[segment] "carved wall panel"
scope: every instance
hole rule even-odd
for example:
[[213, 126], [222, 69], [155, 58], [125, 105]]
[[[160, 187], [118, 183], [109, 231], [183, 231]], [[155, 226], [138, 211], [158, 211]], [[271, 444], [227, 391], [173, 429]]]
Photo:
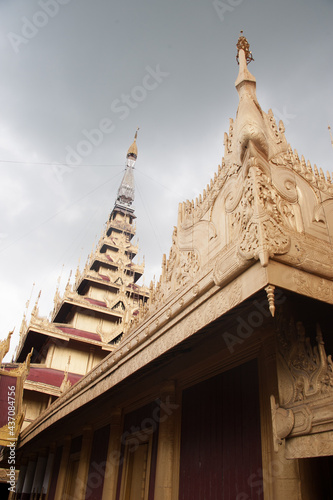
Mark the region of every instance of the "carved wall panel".
[[[292, 319], [288, 320], [280, 317], [277, 330], [279, 403], [271, 395], [271, 404], [275, 450], [285, 438], [289, 455], [295, 457], [323, 456], [333, 454], [333, 440], [324, 440], [324, 435], [331, 436], [333, 429], [333, 365], [331, 355], [326, 355], [322, 333], [318, 324], [316, 335], [317, 346], [312, 346], [310, 339], [306, 336], [304, 326], [300, 321], [295, 325]], [[302, 436], [300, 447], [296, 438]], [[304, 448], [305, 438], [308, 443], [308, 448]], [[324, 447], [319, 443], [325, 443]]]

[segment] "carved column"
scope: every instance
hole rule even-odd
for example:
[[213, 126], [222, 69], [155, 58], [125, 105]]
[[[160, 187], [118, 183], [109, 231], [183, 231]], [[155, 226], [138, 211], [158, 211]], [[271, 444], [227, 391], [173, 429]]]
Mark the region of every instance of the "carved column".
[[83, 427], [82, 445], [78, 470], [77, 476], [76, 480], [75, 495], [76, 500], [84, 500], [86, 491], [88, 473], [89, 469], [91, 451], [92, 447], [93, 435], [93, 429], [91, 425]]
[[176, 423], [179, 412], [179, 406], [176, 402], [175, 382], [170, 380], [162, 389], [161, 394], [160, 417], [159, 424], [158, 445], [156, 469], [155, 490], [155, 494], [154, 498], [160, 500], [171, 500], [173, 497], [173, 488], [175, 481], [174, 475], [175, 451], [176, 441], [175, 437], [176, 429]]
[[54, 500], [62, 500], [65, 481], [69, 460], [70, 451], [71, 443], [71, 436], [66, 435], [65, 439], [64, 444], [62, 452], [62, 456], [59, 471], [56, 489]]
[[121, 417], [121, 408], [116, 408], [111, 412], [110, 435], [108, 448], [104, 482], [102, 500], [115, 500], [116, 496], [117, 483], [118, 479], [118, 473], [121, 455], [121, 440], [122, 436]]
[[35, 472], [33, 481], [31, 489], [32, 497], [34, 498], [38, 498], [41, 492], [44, 474], [47, 460], [46, 454], [46, 450], [42, 450], [38, 455]]
[[28, 500], [30, 497], [31, 490], [33, 482], [35, 472], [36, 464], [36, 459], [37, 457], [35, 455], [30, 458], [28, 463], [26, 472], [22, 489], [21, 500]]

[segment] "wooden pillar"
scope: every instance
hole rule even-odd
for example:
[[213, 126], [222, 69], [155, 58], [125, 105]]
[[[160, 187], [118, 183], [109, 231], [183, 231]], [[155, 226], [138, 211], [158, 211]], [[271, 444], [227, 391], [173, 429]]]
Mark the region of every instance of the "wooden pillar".
[[116, 408], [111, 412], [110, 435], [107, 455], [103, 491], [102, 500], [116, 500], [116, 494], [119, 468], [121, 456], [121, 440], [122, 436], [121, 419], [121, 408]]
[[36, 468], [32, 486], [31, 491], [33, 497], [39, 498], [40, 494], [42, 490], [43, 481], [46, 465], [47, 459], [47, 455], [46, 450], [42, 450], [39, 454], [37, 460]]
[[[20, 467], [20, 469], [17, 483], [15, 489], [15, 493], [14, 498], [18, 500], [21, 498], [22, 491], [26, 473], [27, 469], [27, 463], [22, 463]], [[11, 499], [11, 494], [10, 497]]]
[[271, 334], [265, 341], [261, 352], [259, 365], [260, 379], [260, 393], [262, 445], [262, 486], [265, 499], [274, 500], [284, 500], [288, 498], [302, 499], [300, 483], [298, 460], [287, 460], [284, 455], [284, 448], [282, 445], [277, 453], [273, 448], [273, 440], [272, 421], [270, 403], [270, 395], [273, 394], [278, 401], [278, 376], [275, 339]]
[[176, 483], [174, 473], [176, 438], [176, 431], [180, 405], [176, 403], [175, 381], [170, 381], [162, 388], [161, 395], [160, 418], [159, 422], [158, 445], [156, 470], [155, 489], [154, 500], [170, 500], [175, 497], [176, 493], [174, 493], [175, 488], [174, 485]]
[[48, 453], [46, 466], [44, 475], [43, 480], [41, 493], [40, 500], [44, 500], [48, 492], [49, 488], [52, 471], [54, 462], [56, 445], [55, 443], [50, 446], [49, 453]]
[[61, 461], [59, 471], [57, 483], [54, 500], [62, 500], [66, 476], [69, 460], [71, 441], [71, 436], [66, 436], [64, 442], [62, 453]]
[[21, 500], [26, 500], [30, 498], [31, 490], [33, 482], [35, 472], [36, 464], [36, 459], [37, 457], [35, 455], [30, 458], [28, 463], [26, 472], [22, 489]]
[[93, 437], [93, 429], [91, 425], [83, 427], [82, 445], [77, 476], [75, 484], [75, 500], [84, 500], [85, 498], [90, 461]]

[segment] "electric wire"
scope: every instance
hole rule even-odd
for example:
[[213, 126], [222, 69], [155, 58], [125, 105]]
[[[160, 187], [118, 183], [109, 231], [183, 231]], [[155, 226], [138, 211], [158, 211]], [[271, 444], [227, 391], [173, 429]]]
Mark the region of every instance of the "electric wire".
[[136, 171], [148, 178], [157, 184], [161, 186], [165, 189], [176, 195], [181, 199], [186, 199], [186, 197], [183, 193], [182, 195], [176, 191], [165, 185], [160, 182], [142, 171], [136, 168]]
[[21, 235], [6, 246], [0, 249], [0, 254], [6, 250], [19, 241], [23, 239], [33, 232], [38, 229], [45, 224], [64, 212], [76, 204], [89, 196], [104, 186], [112, 181], [121, 174], [124, 170], [122, 172], [118, 173], [114, 176], [91, 190], [67, 205], [62, 209], [52, 215], [28, 231]]
[[73, 168], [82, 167], [117, 167], [122, 166], [123, 168], [123, 164], [112, 164], [114, 165], [106, 164], [82, 164], [76, 165], [70, 164], [63, 162], [37, 162], [33, 161], [29, 162], [25, 161], [7, 160], [0, 160], [0, 163], [10, 163], [28, 165], [35, 165], [60, 166], [64, 166]]

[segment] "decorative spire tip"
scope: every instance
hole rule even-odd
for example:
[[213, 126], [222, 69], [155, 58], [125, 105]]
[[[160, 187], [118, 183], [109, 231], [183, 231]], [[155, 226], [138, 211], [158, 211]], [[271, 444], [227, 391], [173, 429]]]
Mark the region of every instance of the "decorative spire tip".
[[136, 142], [138, 130], [139, 130], [139, 127], [137, 127], [137, 129], [135, 133], [134, 140], [127, 153], [127, 158], [133, 158], [135, 161], [137, 158], [137, 154], [138, 154]]
[[242, 31], [241, 29], [239, 38], [237, 43], [236, 46], [238, 50], [237, 51], [236, 59], [238, 64], [239, 64], [239, 52], [241, 49], [244, 50], [247, 64], [254, 60], [252, 53], [249, 49], [250, 45], [246, 38], [243, 34], [243, 29]]

